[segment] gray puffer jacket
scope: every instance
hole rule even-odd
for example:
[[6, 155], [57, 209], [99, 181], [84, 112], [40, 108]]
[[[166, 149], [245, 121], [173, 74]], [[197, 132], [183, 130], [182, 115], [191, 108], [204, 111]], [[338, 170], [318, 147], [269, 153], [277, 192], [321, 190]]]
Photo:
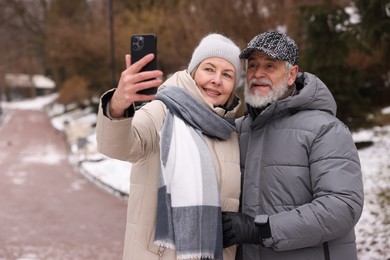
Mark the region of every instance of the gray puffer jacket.
[[324, 259], [351, 260], [357, 259], [354, 227], [361, 215], [363, 204], [363, 190], [362, 175], [357, 150], [347, 127], [335, 117], [336, 111], [336, 104], [330, 92], [322, 81], [310, 73], [303, 73], [304, 85], [298, 94], [276, 102], [263, 111], [254, 121], [249, 115], [238, 121], [237, 128], [239, 132], [241, 156], [242, 184], [241, 211], [253, 217], [260, 215], [270, 222], [272, 237], [264, 240], [262, 245], [241, 245], [236, 259], [282, 260], [307, 259], [320, 260]]

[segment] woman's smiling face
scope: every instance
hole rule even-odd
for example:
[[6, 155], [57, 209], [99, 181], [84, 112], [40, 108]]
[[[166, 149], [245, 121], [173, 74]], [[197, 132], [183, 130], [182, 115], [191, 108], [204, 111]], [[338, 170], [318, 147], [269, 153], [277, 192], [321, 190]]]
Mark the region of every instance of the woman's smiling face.
[[231, 63], [224, 59], [215, 57], [205, 59], [201, 62], [195, 72], [194, 79], [199, 90], [206, 100], [206, 101], [215, 106], [221, 105], [225, 105], [232, 93], [234, 88], [237, 77], [234, 66]]

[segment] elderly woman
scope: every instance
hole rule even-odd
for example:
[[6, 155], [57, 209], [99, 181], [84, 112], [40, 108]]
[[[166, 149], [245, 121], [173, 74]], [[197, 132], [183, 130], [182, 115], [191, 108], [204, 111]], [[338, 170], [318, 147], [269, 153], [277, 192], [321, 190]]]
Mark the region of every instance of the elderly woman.
[[[238, 211], [240, 191], [240, 172], [238, 142], [234, 124], [234, 117], [240, 106], [240, 101], [234, 93], [239, 81], [242, 69], [239, 57], [240, 49], [233, 41], [220, 34], [210, 34], [203, 38], [194, 51], [187, 70], [177, 72], [160, 86], [156, 95], [141, 95], [137, 91], [160, 85], [162, 75], [161, 71], [140, 72], [142, 67], [153, 59], [153, 55], [148, 55], [139, 61], [130, 65], [130, 56], [126, 56], [127, 69], [123, 71], [117, 88], [107, 92], [102, 96], [98, 114], [97, 133], [98, 148], [100, 152], [112, 158], [132, 162], [132, 168], [125, 242], [123, 259], [223, 259], [234, 259], [236, 250], [235, 246], [223, 250], [221, 211]], [[136, 111], [134, 107], [136, 101], [150, 101]]]

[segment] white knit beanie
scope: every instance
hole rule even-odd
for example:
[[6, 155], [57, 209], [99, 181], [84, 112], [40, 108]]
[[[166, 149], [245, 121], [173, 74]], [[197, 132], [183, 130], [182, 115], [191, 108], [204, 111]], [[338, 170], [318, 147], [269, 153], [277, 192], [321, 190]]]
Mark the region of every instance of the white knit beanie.
[[237, 87], [240, 81], [242, 70], [242, 66], [241, 61], [239, 57], [240, 53], [240, 48], [230, 39], [220, 34], [213, 33], [208, 35], [204, 37], [194, 51], [190, 62], [188, 66], [188, 72], [191, 74], [198, 65], [205, 59], [213, 57], [217, 57], [225, 59], [231, 63], [234, 66], [236, 74], [236, 79], [235, 86]]

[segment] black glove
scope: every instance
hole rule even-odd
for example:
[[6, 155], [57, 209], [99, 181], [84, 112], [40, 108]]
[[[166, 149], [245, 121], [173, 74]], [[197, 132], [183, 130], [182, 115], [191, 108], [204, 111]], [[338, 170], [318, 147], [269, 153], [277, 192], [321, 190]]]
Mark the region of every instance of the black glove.
[[223, 248], [229, 247], [235, 244], [262, 244], [262, 238], [267, 238], [271, 236], [271, 233], [269, 223], [259, 226], [254, 223], [254, 218], [245, 214], [240, 213], [236, 212], [222, 212], [223, 232]]

